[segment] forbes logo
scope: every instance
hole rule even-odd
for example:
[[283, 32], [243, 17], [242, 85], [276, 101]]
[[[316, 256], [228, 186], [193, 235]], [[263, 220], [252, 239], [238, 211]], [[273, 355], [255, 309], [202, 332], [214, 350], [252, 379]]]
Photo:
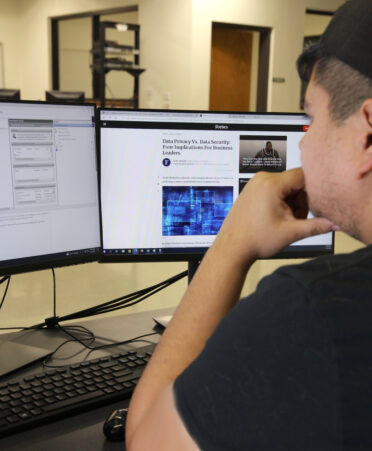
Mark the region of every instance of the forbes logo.
[[227, 130], [228, 128], [228, 126], [227, 125], [223, 125], [215, 124], [215, 129], [222, 129]]

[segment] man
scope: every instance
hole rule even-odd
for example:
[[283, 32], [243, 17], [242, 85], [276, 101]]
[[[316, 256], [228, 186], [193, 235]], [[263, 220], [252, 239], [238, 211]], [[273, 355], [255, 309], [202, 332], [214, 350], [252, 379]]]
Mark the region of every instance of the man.
[[[336, 13], [318, 45], [299, 57], [298, 65], [301, 76], [311, 76], [306, 98], [306, 112], [313, 119], [310, 128], [300, 144], [303, 170], [296, 169], [277, 174], [259, 173], [246, 186], [230, 211], [213, 245], [207, 253], [152, 358], [132, 398], [127, 425], [128, 450], [309, 450], [372, 449], [372, 144], [372, 0], [350, 0]], [[237, 303], [247, 270], [256, 259], [271, 256], [294, 240], [339, 229], [364, 242], [368, 246], [352, 254], [323, 257], [301, 265], [284, 267], [261, 281], [255, 293]], [[305, 188], [314, 218], [305, 220], [300, 203]]]
[[265, 147], [258, 152], [257, 153], [255, 157], [256, 158], [279, 158], [279, 153], [274, 149], [273, 149], [271, 141], [267, 141]]
[[261, 170], [273, 172], [279, 172], [285, 169], [285, 168], [277, 150], [273, 149], [272, 143], [271, 141], [267, 141], [264, 148], [257, 152], [254, 159], [258, 159], [258, 163], [260, 164]]

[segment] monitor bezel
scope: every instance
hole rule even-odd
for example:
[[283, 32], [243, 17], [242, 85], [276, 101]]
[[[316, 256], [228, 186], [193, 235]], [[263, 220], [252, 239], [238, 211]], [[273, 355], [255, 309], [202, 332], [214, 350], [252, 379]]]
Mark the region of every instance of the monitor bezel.
[[98, 113], [96, 104], [92, 102], [53, 102], [28, 100], [12, 101], [0, 99], [0, 105], [5, 103], [18, 105], [23, 104], [29, 104], [53, 106], [53, 105], [78, 107], [85, 106], [93, 108], [93, 114], [95, 122], [95, 149], [97, 173], [98, 205], [99, 212], [100, 244], [97, 248], [79, 250], [87, 253], [72, 254], [73, 250], [55, 254], [46, 254], [19, 259], [9, 260], [13, 263], [2, 265], [0, 261], [0, 276], [6, 276], [60, 267], [65, 267], [80, 264], [95, 262], [99, 262], [102, 251], [102, 232], [100, 190], [99, 181], [100, 183], [99, 159], [97, 134], [98, 122]]
[[[125, 263], [130, 262], [134, 263], [157, 262], [200, 262], [208, 249], [203, 252], [188, 252], [156, 254], [139, 253], [135, 254], [121, 253], [119, 248], [117, 253], [106, 254], [103, 245], [103, 233], [102, 214], [101, 215], [101, 238], [102, 250], [100, 263]], [[288, 115], [298, 117], [303, 117], [307, 114], [299, 112], [255, 112], [233, 111], [192, 110], [170, 109], [140, 109], [100, 107], [97, 112], [98, 118], [96, 135], [97, 139], [98, 151], [99, 183], [99, 197], [101, 202], [101, 112], [109, 111], [118, 112], [127, 112], [176, 113], [224, 114], [243, 115], [245, 116], [250, 115], [255, 116], [259, 115], [268, 116], [277, 116]], [[303, 248], [308, 246], [302, 246], [298, 249], [294, 246], [288, 247], [268, 259], [303, 259], [316, 257], [326, 255], [334, 254], [335, 238], [334, 232], [332, 232], [332, 243], [329, 249], [324, 248], [324, 246], [320, 246], [320, 249], [315, 249], [314, 246], [309, 246], [309, 250]], [[102, 205], [100, 205], [100, 211], [102, 212]]]

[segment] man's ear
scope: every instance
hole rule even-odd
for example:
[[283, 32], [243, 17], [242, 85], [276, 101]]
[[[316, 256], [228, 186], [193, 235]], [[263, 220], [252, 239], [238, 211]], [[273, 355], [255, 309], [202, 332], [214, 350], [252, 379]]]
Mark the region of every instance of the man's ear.
[[363, 135], [362, 148], [364, 156], [364, 161], [359, 170], [358, 174], [359, 178], [363, 178], [366, 174], [372, 171], [372, 98], [368, 98], [363, 104], [361, 108], [361, 113], [363, 118], [363, 122], [362, 131]]

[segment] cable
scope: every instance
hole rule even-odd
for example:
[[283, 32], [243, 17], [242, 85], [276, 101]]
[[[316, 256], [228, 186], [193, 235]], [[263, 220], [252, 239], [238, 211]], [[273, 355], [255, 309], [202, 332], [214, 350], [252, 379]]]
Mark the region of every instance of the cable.
[[10, 276], [4, 276], [4, 277], [0, 279], [0, 285], [5, 282], [7, 281]]
[[[87, 360], [87, 358], [92, 352], [114, 346], [118, 346], [123, 344], [127, 344], [136, 341], [145, 341], [151, 343], [153, 343], [143, 339], [147, 337], [154, 335], [158, 335], [158, 332], [153, 332], [145, 334], [140, 335], [130, 339], [125, 340], [97, 346], [90, 346], [95, 340], [96, 338], [92, 332], [85, 328], [89, 337], [85, 338], [76, 337], [69, 329], [73, 329], [73, 326], [64, 326], [58, 325], [58, 328], [71, 338], [65, 341], [58, 346], [53, 352], [53, 353], [46, 358], [43, 363], [43, 366], [47, 368], [60, 368], [66, 365], [52, 365], [48, 364], [49, 360], [53, 359], [60, 360], [68, 360], [82, 352], [84, 349], [88, 349], [89, 351], [84, 360]], [[69, 356], [62, 358], [55, 357], [55, 353], [67, 344], [72, 342], [76, 342], [80, 343], [84, 348]], [[82, 328], [82, 326], [74, 326], [77, 327]], [[86, 340], [89, 343], [85, 343]]]
[[56, 281], [55, 272], [54, 268], [51, 268], [53, 279], [53, 311], [55, 319], [57, 317], [56, 312]]
[[[44, 320], [45, 321], [31, 326], [27, 326], [0, 328], [0, 330], [20, 330], [24, 331], [42, 329], [46, 327], [52, 328], [60, 326], [60, 322], [64, 321], [89, 317], [129, 307], [138, 303], [153, 295], [185, 277], [188, 275], [188, 271], [182, 272], [172, 277], [152, 286], [137, 291], [103, 303], [96, 306], [63, 316], [64, 317], [58, 317], [56, 313], [56, 281], [54, 269], [52, 267], [53, 281], [53, 316]], [[9, 275], [0, 280], [0, 284], [6, 280], [11, 279]], [[5, 298], [6, 293], [5, 291], [2, 303]], [[9, 285], [9, 280], [8, 282], [7, 288]]]
[[6, 281], [8, 281], [7, 282], [2, 299], [2, 300], [0, 304], [0, 309], [1, 309], [4, 303], [9, 286], [11, 278], [11, 276], [7, 276], [2, 279], [1, 278], [0, 284], [1, 284]]
[[142, 301], [143, 300], [169, 286], [187, 276], [188, 272], [184, 271], [164, 281], [154, 285], [127, 295], [122, 296], [113, 300], [105, 302], [96, 306], [92, 307], [60, 317], [55, 316], [50, 318], [47, 318], [44, 323], [37, 324], [35, 327], [40, 327], [44, 324], [50, 327], [56, 326], [59, 322], [75, 319], [79, 319], [94, 316], [100, 314], [106, 313], [128, 307]]
[[113, 92], [107, 83], [105, 83], [105, 86], [107, 90], [108, 90], [110, 94], [112, 99], [115, 99], [115, 96]]

